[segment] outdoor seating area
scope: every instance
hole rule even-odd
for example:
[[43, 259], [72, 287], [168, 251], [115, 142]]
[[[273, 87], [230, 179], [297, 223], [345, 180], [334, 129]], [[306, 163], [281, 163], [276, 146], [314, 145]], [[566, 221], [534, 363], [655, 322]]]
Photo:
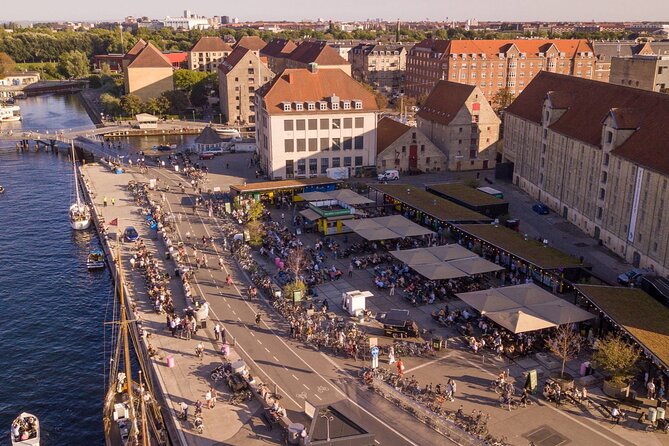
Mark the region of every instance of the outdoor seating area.
[[389, 253], [428, 280], [438, 280], [453, 279], [503, 270], [504, 267], [493, 263], [480, 257], [471, 251], [457, 244], [436, 246], [399, 251], [393, 251]]
[[343, 224], [357, 234], [366, 240], [370, 241], [383, 240], [389, 240], [408, 237], [412, 237], [430, 235], [434, 235], [434, 232], [409, 220], [403, 216], [397, 215], [345, 221], [344, 220]]
[[[300, 193], [298, 197], [307, 202], [307, 207], [299, 212], [300, 216], [315, 225], [318, 232], [326, 235], [339, 234], [351, 231], [350, 229], [342, 224], [343, 221], [353, 219], [356, 215], [361, 216], [366, 216], [368, 212], [364, 211], [375, 205], [374, 201], [360, 195], [349, 189], [341, 189], [323, 192], [317, 191]], [[304, 225], [306, 229], [310, 225]]]
[[457, 297], [494, 322], [515, 334], [555, 327], [565, 324], [572, 324], [595, 318], [595, 315], [559, 298], [538, 286], [533, 284], [523, 284], [514, 286], [490, 289], [467, 293], [458, 293]]

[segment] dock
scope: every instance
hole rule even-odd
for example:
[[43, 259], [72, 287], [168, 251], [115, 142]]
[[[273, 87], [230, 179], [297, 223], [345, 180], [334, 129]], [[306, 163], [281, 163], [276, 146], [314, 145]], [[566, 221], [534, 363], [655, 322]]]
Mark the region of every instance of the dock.
[[[208, 326], [197, 331], [191, 341], [172, 336], [166, 325], [166, 317], [156, 313], [148, 296], [142, 272], [131, 269], [130, 262], [134, 243], [121, 243], [121, 258], [123, 263], [128, 309], [132, 318], [136, 320], [131, 332], [138, 346], [137, 357], [152, 378], [153, 391], [163, 410], [163, 416], [168, 428], [171, 444], [183, 446], [210, 446], [224, 444], [260, 445], [280, 433], [268, 431], [260, 417], [263, 411], [262, 403], [256, 398], [241, 406], [230, 405], [225, 402], [231, 395], [222, 383], [215, 386], [219, 399], [213, 409], [203, 408], [204, 430], [201, 435], [194, 430], [191, 421], [185, 422], [178, 418], [179, 404], [184, 400], [190, 407], [190, 414], [194, 411], [193, 404], [198, 400], [205, 402], [205, 394], [212, 384], [209, 377], [210, 372], [220, 364], [222, 343], [214, 340], [213, 326], [219, 320], [217, 315], [210, 311]], [[166, 249], [161, 236], [149, 228], [133, 198], [127, 191], [128, 180], [145, 181], [143, 177], [136, 173], [114, 174], [100, 164], [88, 164], [79, 169], [87, 200], [91, 204], [95, 225], [102, 241], [109, 265], [114, 265], [113, 251], [116, 245], [116, 228], [107, 226], [111, 220], [118, 218], [118, 230], [122, 231], [128, 226], [135, 227], [149, 250], [172, 277], [170, 288], [177, 313], [181, 314], [188, 304], [181, 282], [178, 277], [174, 278], [175, 261], [166, 259]], [[233, 362], [240, 358], [235, 349], [235, 340], [229, 333], [226, 338], [231, 347], [228, 358]], [[197, 359], [194, 350], [199, 341], [205, 345], [204, 359]], [[149, 345], [158, 352], [153, 357], [149, 357]], [[174, 367], [168, 367], [167, 357], [174, 359]], [[104, 207], [103, 200], [108, 197], [108, 205]], [[115, 205], [111, 205], [111, 198], [115, 198]]]

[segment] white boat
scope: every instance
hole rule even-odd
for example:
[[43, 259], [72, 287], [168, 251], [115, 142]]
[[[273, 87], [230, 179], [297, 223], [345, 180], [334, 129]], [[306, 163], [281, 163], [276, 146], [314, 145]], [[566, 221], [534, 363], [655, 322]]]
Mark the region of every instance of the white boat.
[[13, 421], [10, 434], [12, 446], [39, 446], [40, 442], [40, 430], [39, 421], [37, 417], [27, 412], [23, 412]]
[[91, 251], [88, 256], [87, 261], [87, 269], [89, 270], [104, 269], [105, 267], [104, 254], [101, 250], [97, 249]]
[[18, 105], [9, 105], [7, 106], [0, 106], [0, 122], [14, 122], [21, 121], [20, 108]]
[[72, 143], [72, 155], [74, 174], [74, 185], [76, 197], [76, 202], [71, 205], [69, 209], [69, 216], [71, 227], [75, 230], [85, 230], [90, 226], [91, 218], [90, 207], [81, 200], [76, 167], [76, 157], [73, 142]]

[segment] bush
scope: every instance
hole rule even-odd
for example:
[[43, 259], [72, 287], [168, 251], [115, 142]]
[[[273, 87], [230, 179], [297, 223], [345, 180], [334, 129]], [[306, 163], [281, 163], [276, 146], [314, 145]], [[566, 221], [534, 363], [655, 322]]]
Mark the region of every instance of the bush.
[[610, 334], [603, 340], [599, 344], [599, 349], [592, 355], [592, 361], [596, 367], [601, 369], [610, 376], [610, 380], [613, 384], [621, 386], [626, 386], [634, 376], [637, 369], [636, 364], [640, 356], [640, 351], [632, 345], [626, 341], [619, 335]]
[[296, 281], [286, 284], [283, 289], [284, 297], [289, 300], [292, 300], [295, 292], [297, 291], [301, 292], [303, 300], [306, 293], [306, 287], [305, 283], [300, 280], [296, 280]]

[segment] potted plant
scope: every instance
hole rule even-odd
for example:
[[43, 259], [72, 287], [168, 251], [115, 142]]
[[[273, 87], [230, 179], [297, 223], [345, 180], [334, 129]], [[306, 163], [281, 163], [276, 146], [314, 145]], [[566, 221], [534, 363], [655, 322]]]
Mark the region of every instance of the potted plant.
[[602, 370], [606, 376], [603, 386], [604, 393], [610, 396], [615, 397], [628, 394], [631, 379], [634, 377], [636, 370], [636, 364], [640, 355], [640, 351], [632, 345], [626, 341], [619, 335], [610, 334], [599, 342], [599, 349], [592, 355], [592, 361], [595, 367]]

